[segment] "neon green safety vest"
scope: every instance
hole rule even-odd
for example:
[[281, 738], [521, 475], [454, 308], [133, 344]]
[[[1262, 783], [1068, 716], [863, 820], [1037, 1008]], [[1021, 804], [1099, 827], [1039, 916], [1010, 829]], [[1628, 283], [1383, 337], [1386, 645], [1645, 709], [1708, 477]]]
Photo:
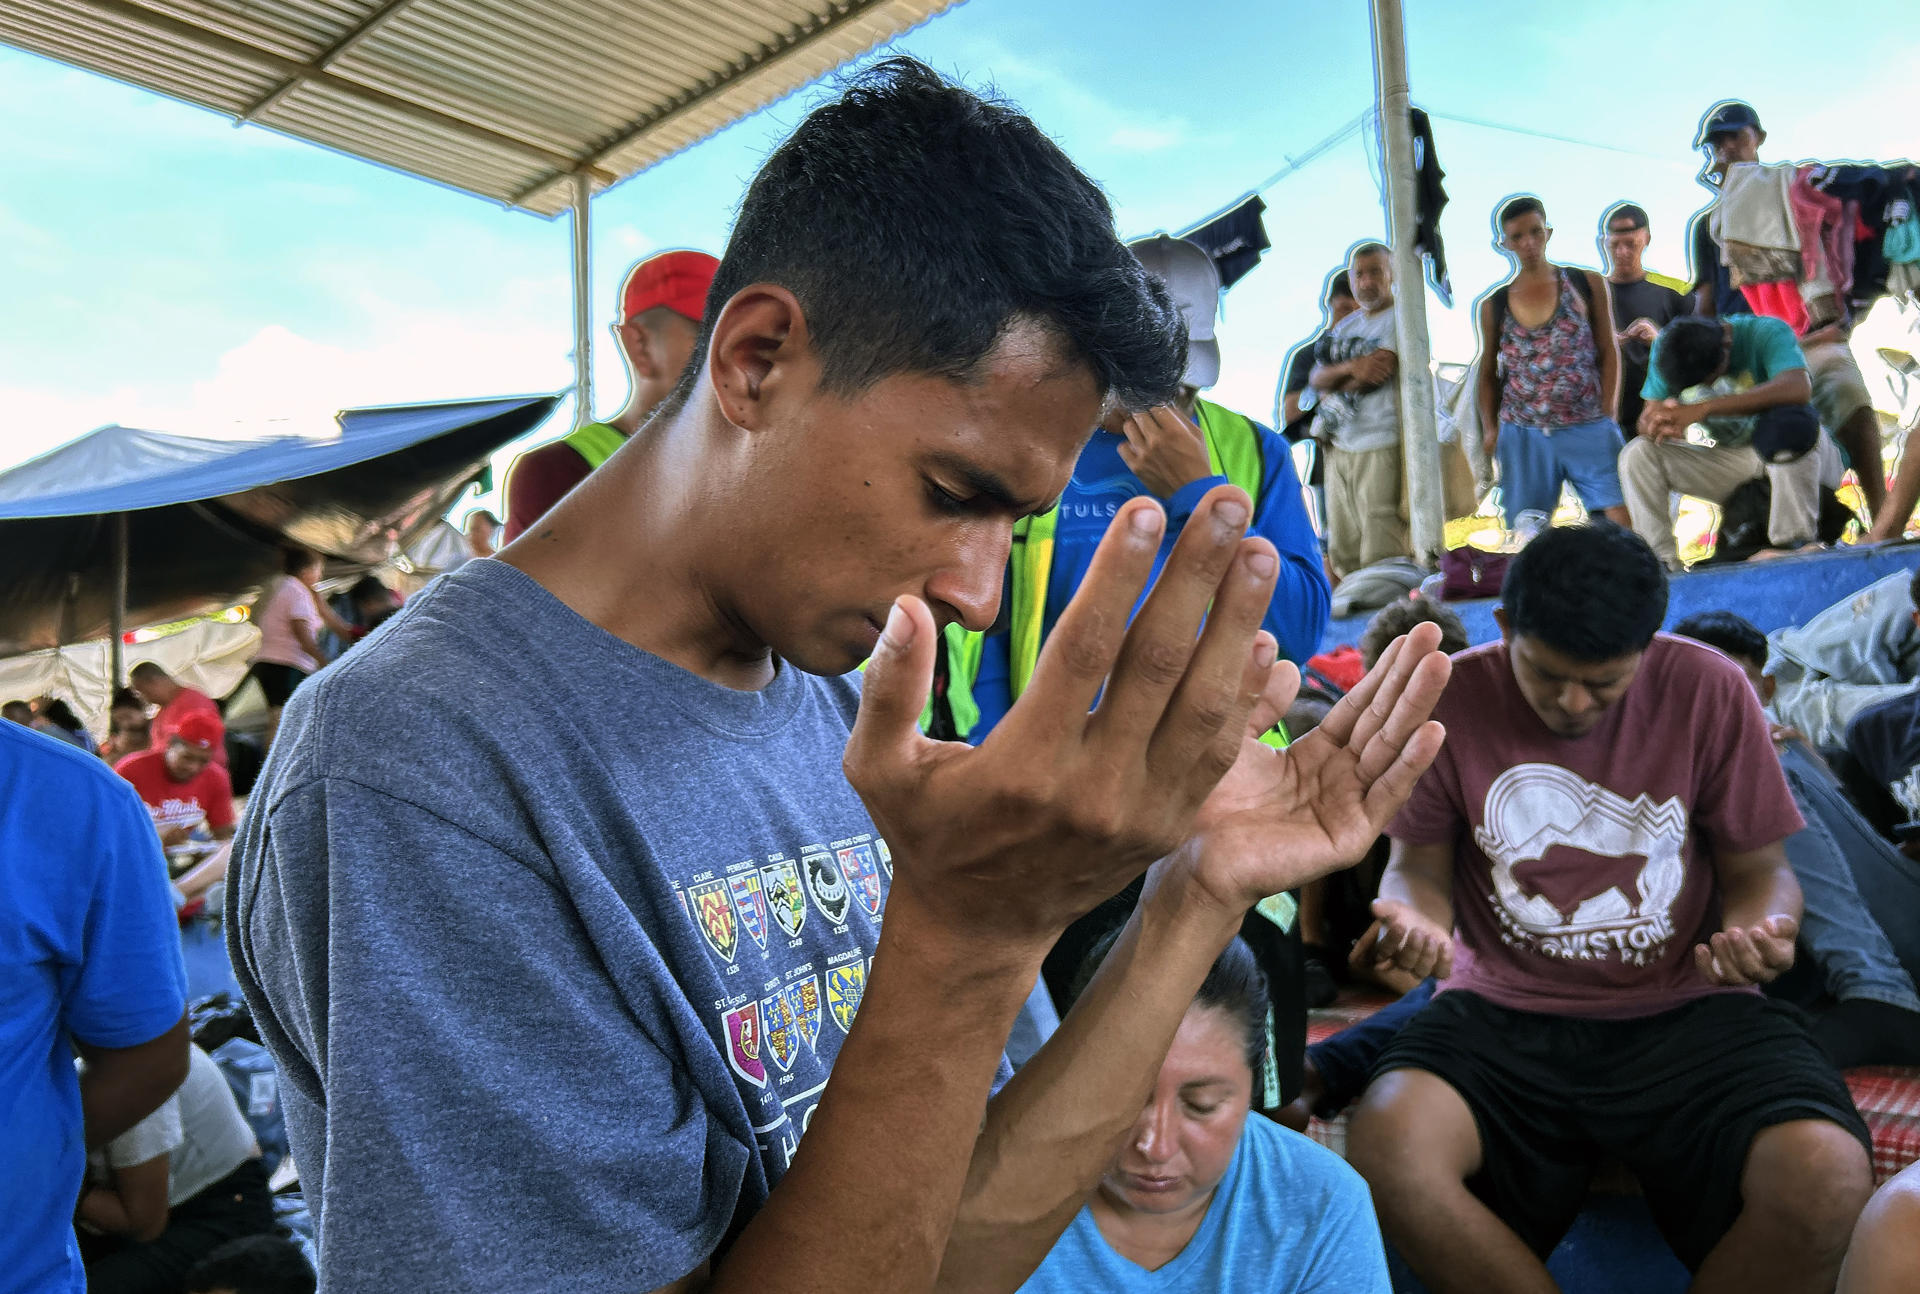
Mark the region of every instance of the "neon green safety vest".
[[586, 461], [589, 471], [596, 469], [625, 443], [626, 435], [607, 423], [582, 424], [561, 441], [574, 450]]
[[[1017, 698], [1030, 680], [1040, 654], [1058, 514], [1058, 506], [1048, 512], [1015, 523], [1009, 567], [1008, 592], [1010, 695]], [[1197, 400], [1195, 410], [1213, 471], [1248, 493], [1258, 503], [1265, 465], [1260, 439], [1252, 421], [1244, 416], [1204, 400]], [[980, 711], [971, 691], [977, 678], [984, 636], [951, 624], [945, 629], [949, 666], [947, 700], [957, 733], [966, 737], [980, 719]], [[1286, 745], [1284, 733], [1269, 734], [1269, 744]]]

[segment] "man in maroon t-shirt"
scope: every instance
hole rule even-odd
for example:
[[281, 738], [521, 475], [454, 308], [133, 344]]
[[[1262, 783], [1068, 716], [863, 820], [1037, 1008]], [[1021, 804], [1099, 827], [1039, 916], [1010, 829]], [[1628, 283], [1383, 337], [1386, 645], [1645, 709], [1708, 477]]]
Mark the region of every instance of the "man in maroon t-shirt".
[[634, 432], [675, 387], [691, 358], [718, 259], [695, 249], [660, 253], [632, 267], [622, 287], [620, 317], [613, 330], [629, 369], [630, 397], [620, 413], [606, 423], [587, 424], [563, 439], [523, 453], [510, 466], [506, 480], [507, 513], [503, 542], [511, 543], [598, 466], [613, 446]]
[[1618, 1158], [1637, 1175], [1666, 1238], [1704, 1290], [1831, 1291], [1854, 1220], [1872, 1189], [1870, 1142], [1843, 1081], [1791, 1012], [1756, 991], [1791, 965], [1802, 899], [1782, 842], [1802, 827], [1756, 698], [1739, 668], [1707, 646], [1659, 635], [1668, 592], [1660, 561], [1633, 532], [1603, 523], [1546, 531], [1516, 558], [1503, 585], [1502, 642], [1461, 654], [1437, 711], [1448, 742], [1389, 830], [1393, 851], [1376, 906], [1382, 955], [1405, 971], [1446, 981], [1382, 1056], [1350, 1130], [1350, 1159], [1371, 1184], [1383, 1230], [1434, 1293], [1554, 1290], [1544, 1262], [1579, 1210], [1597, 1159]]
[[212, 761], [223, 769], [229, 765], [225, 747], [223, 718], [217, 704], [204, 693], [180, 683], [154, 662], [144, 661], [135, 665], [129, 673], [129, 688], [143, 701], [158, 708], [149, 723], [150, 749], [163, 752], [189, 715], [200, 715], [212, 720], [220, 731], [212, 747]]

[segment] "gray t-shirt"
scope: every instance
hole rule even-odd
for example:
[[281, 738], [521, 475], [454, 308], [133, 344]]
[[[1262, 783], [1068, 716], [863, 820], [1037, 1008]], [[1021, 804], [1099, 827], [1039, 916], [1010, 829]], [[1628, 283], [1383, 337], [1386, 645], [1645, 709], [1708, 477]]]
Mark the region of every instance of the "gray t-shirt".
[[169, 1156], [168, 1201], [175, 1208], [229, 1175], [260, 1152], [254, 1136], [216, 1062], [196, 1045], [190, 1045], [189, 1074], [181, 1086], [155, 1111], [94, 1155], [95, 1172], [105, 1167], [124, 1168], [142, 1164], [163, 1154]]
[[[1328, 438], [1334, 448], [1356, 453], [1399, 446], [1398, 375], [1375, 388], [1362, 392], [1341, 391], [1321, 394], [1313, 434]], [[1357, 309], [1329, 329], [1327, 364], [1340, 363], [1383, 349], [1396, 349], [1395, 322], [1397, 307], [1390, 306], [1376, 314]]]
[[[292, 1150], [316, 1214], [323, 1288], [487, 1291], [652, 1289], [689, 1273], [760, 1207], [795, 1153], [862, 996], [889, 887], [892, 858], [840, 768], [858, 701], [856, 680], [815, 678], [783, 665], [762, 692], [726, 690], [614, 638], [503, 561], [478, 559], [436, 580], [366, 642], [301, 688], [286, 708], [272, 758], [238, 831], [228, 912], [233, 963], [280, 1074]], [[858, 1233], [860, 1201], [846, 1200], [847, 1216], [818, 1222]]]

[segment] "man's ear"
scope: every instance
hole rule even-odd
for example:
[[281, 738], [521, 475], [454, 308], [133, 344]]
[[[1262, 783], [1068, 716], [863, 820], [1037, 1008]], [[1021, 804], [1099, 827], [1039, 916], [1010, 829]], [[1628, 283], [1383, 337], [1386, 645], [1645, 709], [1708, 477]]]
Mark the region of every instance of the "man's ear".
[[723, 415], [736, 426], [750, 431], [764, 424], [766, 407], [782, 396], [811, 390], [818, 380], [818, 365], [812, 352], [806, 319], [797, 299], [789, 290], [772, 284], [755, 284], [741, 290], [726, 303], [715, 323], [706, 356], [707, 372]]
[[1507, 616], [1503, 606], [1498, 606], [1493, 609], [1493, 615], [1500, 630], [1503, 641], [1511, 645], [1512, 635]]
[[656, 376], [651, 350], [651, 335], [644, 325], [635, 320], [612, 325], [612, 333], [637, 377], [643, 381]]
[[1777, 680], [1772, 674], [1762, 674], [1760, 682], [1760, 690], [1762, 705], [1771, 705], [1777, 690]]

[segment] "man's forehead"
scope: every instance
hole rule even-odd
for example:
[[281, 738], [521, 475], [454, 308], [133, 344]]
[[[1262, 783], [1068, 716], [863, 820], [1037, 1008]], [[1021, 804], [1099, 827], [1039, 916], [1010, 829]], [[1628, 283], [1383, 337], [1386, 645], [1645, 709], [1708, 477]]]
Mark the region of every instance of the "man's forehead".
[[1602, 661], [1587, 661], [1566, 654], [1524, 633], [1516, 636], [1515, 643], [1529, 667], [1561, 677], [1581, 679], [1610, 680], [1632, 671], [1644, 653], [1636, 652]]

